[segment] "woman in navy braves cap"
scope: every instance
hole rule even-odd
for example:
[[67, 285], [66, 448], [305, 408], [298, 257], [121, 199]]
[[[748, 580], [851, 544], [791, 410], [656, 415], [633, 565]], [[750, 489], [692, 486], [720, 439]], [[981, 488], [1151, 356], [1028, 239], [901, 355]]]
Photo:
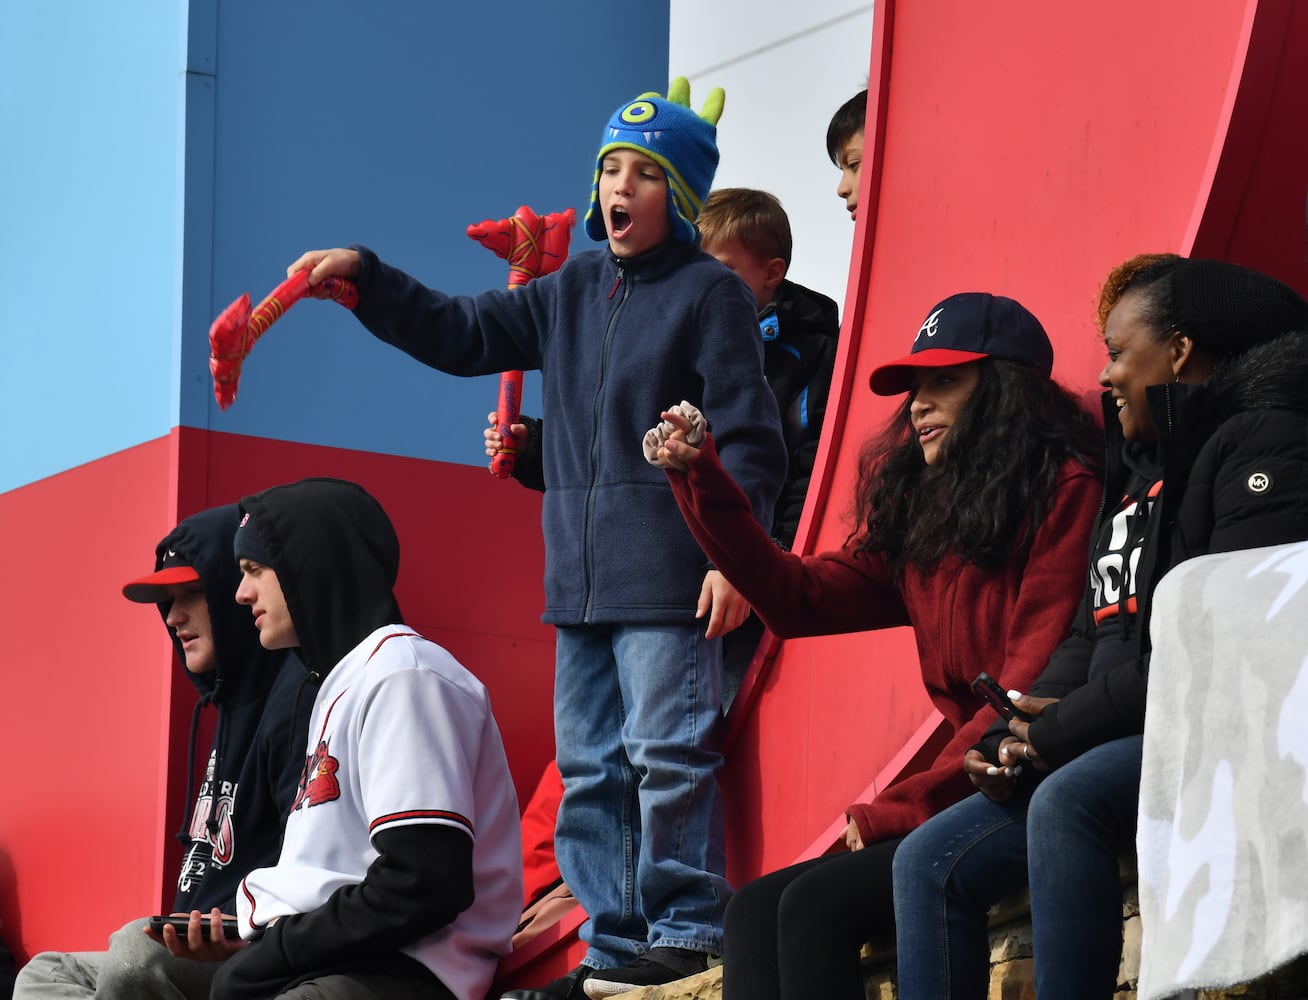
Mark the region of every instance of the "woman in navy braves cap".
[[863, 998], [860, 946], [893, 928], [891, 866], [896, 846], [909, 831], [973, 790], [959, 763], [994, 718], [969, 685], [984, 670], [1011, 688], [1033, 680], [1068, 629], [1081, 591], [1089, 532], [1100, 490], [1093, 456], [1099, 452], [1099, 431], [1072, 396], [1050, 379], [1053, 349], [1040, 321], [1015, 300], [985, 293], [961, 293], [936, 304], [911, 331], [911, 352], [876, 368], [870, 379], [874, 393], [905, 396], [902, 406], [863, 450], [855, 498], [857, 528], [841, 549], [812, 556], [783, 552], [749, 516], [749, 504], [719, 462], [712, 435], [703, 432], [704, 415], [671, 408], [646, 438], [646, 457], [666, 469], [682, 513], [708, 557], [744, 595], [775, 634], [790, 637], [913, 625], [922, 675], [932, 701], [953, 731], [930, 767], [882, 791], [873, 803], [849, 805], [845, 839], [851, 850], [782, 869], [744, 886], [727, 906], [723, 990], [725, 999]]

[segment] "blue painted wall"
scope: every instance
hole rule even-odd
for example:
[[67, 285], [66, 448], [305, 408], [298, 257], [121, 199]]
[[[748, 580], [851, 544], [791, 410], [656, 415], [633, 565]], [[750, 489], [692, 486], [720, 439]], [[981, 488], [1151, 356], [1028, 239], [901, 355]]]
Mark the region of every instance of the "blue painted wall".
[[[463, 234], [468, 223], [510, 215], [517, 206], [584, 212], [601, 128], [614, 107], [641, 91], [666, 86], [668, 15], [666, 2], [615, 9], [597, 0], [562, 5], [320, 2], [310, 7], [243, 0], [195, 0], [186, 6], [127, 0], [107, 9], [89, 2], [54, 0], [10, 10], [0, 41], [0, 118], [7, 154], [0, 158], [0, 276], [6, 358], [0, 373], [0, 492], [188, 426], [471, 464], [484, 463], [479, 431], [496, 398], [496, 379], [459, 380], [431, 371], [369, 337], [347, 312], [330, 303], [302, 302], [270, 330], [247, 362], [237, 403], [223, 414], [212, 400], [206, 333], [213, 316], [244, 291], [257, 301], [280, 281], [289, 262], [305, 249], [362, 242], [439, 288], [466, 293], [506, 283], [507, 266]], [[536, 403], [536, 383], [529, 382], [527, 408]], [[580, 234], [573, 250], [595, 245]]]

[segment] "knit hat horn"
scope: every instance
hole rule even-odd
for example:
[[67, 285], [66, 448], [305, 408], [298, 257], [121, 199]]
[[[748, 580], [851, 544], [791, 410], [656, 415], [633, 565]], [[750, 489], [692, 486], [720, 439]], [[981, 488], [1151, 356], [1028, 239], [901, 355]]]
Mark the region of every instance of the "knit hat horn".
[[604, 241], [608, 235], [599, 201], [598, 183], [604, 157], [616, 149], [631, 149], [650, 157], [664, 169], [668, 181], [671, 230], [673, 238], [684, 243], [695, 244], [699, 238], [695, 223], [711, 187], [719, 159], [715, 128], [723, 110], [725, 95], [721, 88], [713, 88], [698, 115], [690, 108], [690, 85], [685, 77], [677, 77], [672, 82], [666, 99], [655, 92], [644, 93], [615, 112], [606, 126], [597, 158], [590, 204], [584, 220], [585, 232], [595, 241]]

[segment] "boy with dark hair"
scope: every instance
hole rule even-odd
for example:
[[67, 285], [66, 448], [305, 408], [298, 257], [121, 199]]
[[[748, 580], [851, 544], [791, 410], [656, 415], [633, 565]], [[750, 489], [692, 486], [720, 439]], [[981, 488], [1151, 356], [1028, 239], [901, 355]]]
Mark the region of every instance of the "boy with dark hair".
[[321, 686], [314, 701], [302, 773], [277, 863], [248, 873], [237, 900], [238, 928], [250, 945], [232, 955], [213, 977], [213, 1000], [263, 1000], [284, 995], [429, 1000], [482, 1000], [513, 932], [521, 902], [521, 846], [515, 790], [485, 688], [447, 652], [406, 626], [393, 593], [400, 548], [391, 523], [377, 501], [356, 484], [332, 479], [307, 479], [245, 497], [234, 547], [242, 573], [236, 601], [249, 607], [264, 649], [296, 649]]
[[[307, 720], [307, 700], [297, 713], [296, 695], [306, 676], [292, 653], [263, 651], [247, 615], [233, 599], [240, 576], [230, 550], [239, 518], [235, 504], [203, 511], [184, 520], [157, 545], [155, 571], [123, 585], [124, 597], [136, 603], [157, 604], [188, 677], [200, 692], [191, 728], [186, 801], [191, 802], [192, 763], [200, 710], [208, 704], [217, 708], [218, 720], [203, 782], [177, 837], [186, 845], [173, 912], [214, 911], [234, 915], [237, 886], [247, 870], [276, 860], [283, 821], [293, 799]], [[171, 930], [164, 933], [170, 940], [147, 931], [144, 919], [135, 919], [111, 936], [107, 952], [43, 953], [34, 956], [17, 977], [14, 996], [22, 1000], [82, 1000], [89, 997], [135, 1000], [139, 998], [206, 999], [216, 966], [183, 959], [186, 949]], [[231, 950], [218, 938], [193, 957], [215, 958]]]
[[827, 151], [832, 161], [841, 171], [841, 177], [836, 194], [845, 200], [851, 219], [856, 219], [858, 205], [859, 183], [863, 151], [868, 90], [864, 89], [846, 102], [836, 111], [829, 124], [827, 135]]
[[545, 620], [556, 625], [555, 738], [564, 791], [555, 838], [560, 869], [589, 918], [581, 933], [589, 948], [581, 966], [539, 990], [511, 991], [511, 998], [577, 998], [670, 981], [706, 967], [709, 954], [720, 951], [723, 911], [731, 891], [725, 877], [722, 802], [716, 779], [722, 760], [714, 741], [722, 686], [720, 635], [739, 624], [748, 610], [720, 573], [710, 569], [678, 511], [665, 477], [645, 462], [641, 448], [646, 413], [662, 410], [665, 398], [711, 401], [727, 464], [749, 496], [756, 516], [767, 527], [785, 467], [777, 404], [764, 379], [754, 305], [746, 286], [700, 250], [695, 222], [717, 166], [716, 127], [723, 95], [716, 89], [699, 115], [689, 107], [689, 83], [678, 78], [666, 99], [650, 92], [620, 106], [609, 120], [597, 159], [585, 232], [609, 249], [573, 254], [559, 270], [518, 289], [455, 299], [424, 287], [362, 248], [310, 252], [288, 270], [309, 270], [312, 285], [332, 275], [357, 279], [361, 299], [355, 314], [375, 335], [439, 370], [465, 376], [525, 368], [543, 371], [543, 416], [554, 429], [544, 454]]

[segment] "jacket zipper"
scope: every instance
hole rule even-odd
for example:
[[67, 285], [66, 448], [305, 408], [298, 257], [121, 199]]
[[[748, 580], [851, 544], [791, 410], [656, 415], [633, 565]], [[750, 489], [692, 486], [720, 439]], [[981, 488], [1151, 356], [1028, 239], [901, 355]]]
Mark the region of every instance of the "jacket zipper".
[[593, 502], [595, 497], [600, 448], [603, 431], [601, 423], [603, 395], [607, 372], [607, 361], [617, 320], [630, 294], [632, 283], [620, 262], [617, 268], [617, 276], [607, 298], [612, 299], [618, 288], [622, 286], [622, 294], [608, 321], [603, 340], [599, 373], [592, 409], [592, 425], [595, 429], [590, 450], [590, 481], [586, 500], [583, 527], [584, 550], [585, 596], [582, 619], [584, 624], [589, 624], [593, 610], [594, 596], [593, 590], [594, 568], [592, 528]]

